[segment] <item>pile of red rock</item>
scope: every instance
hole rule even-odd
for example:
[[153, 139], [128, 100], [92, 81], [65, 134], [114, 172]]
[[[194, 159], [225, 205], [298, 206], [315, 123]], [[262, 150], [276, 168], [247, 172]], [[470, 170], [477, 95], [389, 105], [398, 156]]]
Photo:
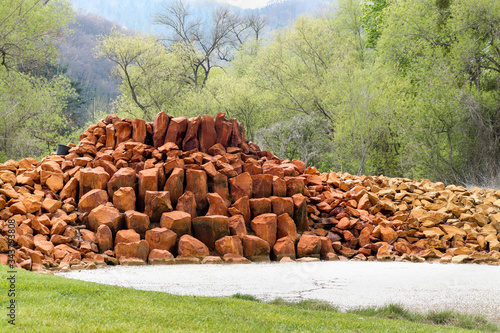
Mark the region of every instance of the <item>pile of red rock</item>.
[[51, 155], [39, 162], [30, 158], [0, 164], [0, 262], [7, 264], [9, 222], [15, 226], [15, 260], [18, 267], [34, 270], [59, 270], [91, 268], [109, 264], [146, 264], [241, 262], [279, 260], [392, 260], [489, 263], [500, 264], [500, 191], [473, 189], [399, 178], [355, 176], [332, 172], [323, 174], [299, 161], [283, 160], [247, 141], [242, 126], [235, 119], [227, 120], [224, 115], [173, 118], [162, 112], [152, 122], [119, 118], [113, 115], [88, 128], [80, 137], [80, 144], [72, 147], [66, 156]]

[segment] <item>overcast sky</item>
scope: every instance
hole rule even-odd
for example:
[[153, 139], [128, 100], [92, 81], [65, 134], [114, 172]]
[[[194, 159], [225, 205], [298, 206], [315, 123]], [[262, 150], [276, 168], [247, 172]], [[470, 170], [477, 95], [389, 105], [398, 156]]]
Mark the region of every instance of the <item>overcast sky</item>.
[[238, 6], [242, 8], [253, 8], [251, 9], [262, 7], [266, 5], [269, 1], [270, 0], [217, 0], [218, 2], [225, 3], [235, 6]]

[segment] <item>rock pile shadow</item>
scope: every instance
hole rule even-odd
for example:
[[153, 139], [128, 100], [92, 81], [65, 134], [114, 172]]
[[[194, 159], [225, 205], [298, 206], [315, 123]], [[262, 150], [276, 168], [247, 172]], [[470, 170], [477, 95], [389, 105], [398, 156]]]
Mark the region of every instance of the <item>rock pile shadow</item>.
[[337, 172], [321, 173], [301, 161], [281, 159], [245, 139], [243, 126], [234, 119], [226, 119], [225, 114], [173, 118], [161, 111], [152, 122], [110, 115], [81, 134], [78, 146], [72, 145], [68, 155], [60, 156], [53, 154], [39, 161], [29, 158], [0, 164], [0, 263], [7, 264], [9, 222], [15, 222], [15, 262], [18, 267], [31, 270], [69, 270], [120, 264], [127, 265], [188, 263], [246, 263], [252, 261], [372, 260], [433, 261], [459, 263], [500, 264], [500, 191], [478, 189], [469, 190], [458, 186], [399, 178], [356, 176]]

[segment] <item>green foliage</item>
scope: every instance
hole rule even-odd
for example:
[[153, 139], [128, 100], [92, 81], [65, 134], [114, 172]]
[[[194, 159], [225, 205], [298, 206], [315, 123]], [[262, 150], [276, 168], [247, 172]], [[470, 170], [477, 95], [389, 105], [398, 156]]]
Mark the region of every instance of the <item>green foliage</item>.
[[378, 40], [381, 35], [382, 28], [384, 23], [384, 15], [383, 10], [391, 4], [392, 0], [364, 0], [361, 6], [363, 14], [361, 20], [363, 24], [363, 28], [366, 34], [366, 46], [370, 48], [375, 48]]
[[65, 142], [72, 129], [67, 117], [69, 103], [76, 102], [77, 96], [69, 78], [56, 72], [54, 64], [57, 54], [55, 44], [61, 35], [61, 31], [72, 19], [72, 12], [69, 2], [60, 0], [53, 1], [18, 0], [14, 1], [1, 1], [0, 15], [0, 158], [4, 160], [9, 158], [38, 157], [46, 155], [54, 150], [57, 143]]
[[134, 35], [126, 35], [114, 29], [109, 36], [102, 37], [97, 48], [97, 56], [109, 59], [116, 64], [113, 71], [113, 75], [122, 81], [120, 89], [122, 93], [117, 100], [117, 109], [129, 117], [136, 117], [148, 120], [152, 120], [157, 113], [167, 109], [173, 105], [184, 86], [188, 75], [183, 56], [181, 45], [175, 45], [167, 50], [163, 44], [154, 36]]

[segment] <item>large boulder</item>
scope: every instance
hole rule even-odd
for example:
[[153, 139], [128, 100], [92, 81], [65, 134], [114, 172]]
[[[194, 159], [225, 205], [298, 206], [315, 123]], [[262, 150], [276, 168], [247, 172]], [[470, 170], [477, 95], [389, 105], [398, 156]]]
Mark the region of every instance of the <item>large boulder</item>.
[[282, 237], [277, 240], [273, 247], [273, 252], [274, 260], [279, 261], [283, 258], [285, 257], [289, 257], [295, 260], [296, 256], [294, 241], [289, 237]]
[[163, 228], [167, 228], [173, 231], [180, 237], [186, 234], [191, 235], [191, 215], [185, 212], [181, 211], [172, 211], [163, 213], [160, 222], [160, 226]]
[[146, 191], [145, 196], [145, 207], [144, 212], [149, 216], [151, 223], [159, 223], [162, 215], [165, 211], [166, 212], [172, 211], [172, 206], [170, 200], [170, 195], [168, 191]]
[[154, 249], [165, 250], [171, 252], [175, 245], [177, 240], [177, 234], [171, 230], [166, 228], [153, 228], [155, 229], [148, 230], [145, 235], [145, 239], [149, 244], [150, 250]]
[[211, 249], [215, 249], [215, 242], [222, 237], [230, 235], [228, 223], [229, 220], [228, 217], [219, 215], [214, 215], [212, 216], [204, 216], [195, 218], [192, 220], [192, 224], [195, 237], [204, 243], [207, 247]]
[[124, 215], [125, 225], [127, 229], [132, 229], [136, 231], [136, 232], [140, 234], [144, 234], [148, 229], [150, 224], [150, 220], [148, 215], [143, 213], [138, 212], [133, 210], [129, 210], [124, 213]]
[[88, 217], [89, 226], [93, 231], [97, 231], [98, 227], [101, 225], [107, 225], [111, 230], [114, 234], [121, 229], [122, 223], [122, 216], [117, 208], [104, 205], [100, 205], [91, 211]]
[[199, 258], [203, 258], [209, 255], [209, 249], [204, 243], [190, 235], [184, 235], [179, 239], [178, 246], [178, 252], [179, 256], [193, 256]]
[[302, 235], [297, 245], [297, 255], [300, 259], [300, 257], [314, 257], [319, 258], [321, 250], [321, 241], [320, 237], [313, 235]]
[[277, 233], [277, 218], [276, 214], [270, 213], [266, 214], [263, 214], [256, 217], [251, 221], [251, 227], [257, 236], [263, 239], [269, 243], [270, 247], [274, 246], [276, 241]]
[[101, 189], [95, 189], [88, 192], [82, 196], [79, 202], [78, 206], [79, 210], [85, 212], [89, 212], [98, 206], [107, 203], [109, 199], [108, 195], [106, 191]]
[[228, 253], [231, 253], [243, 256], [243, 248], [241, 240], [238, 236], [226, 236], [219, 239], [215, 242], [215, 248], [218, 253], [222, 256], [223, 256]]
[[128, 258], [137, 258], [146, 262], [148, 257], [149, 251], [149, 243], [145, 240], [141, 240], [136, 242], [128, 243], [120, 243], [116, 244], [114, 249], [115, 255], [117, 259]]
[[252, 261], [270, 261], [270, 246], [268, 242], [256, 236], [250, 235], [245, 235], [242, 240], [244, 253], [245, 257]]

